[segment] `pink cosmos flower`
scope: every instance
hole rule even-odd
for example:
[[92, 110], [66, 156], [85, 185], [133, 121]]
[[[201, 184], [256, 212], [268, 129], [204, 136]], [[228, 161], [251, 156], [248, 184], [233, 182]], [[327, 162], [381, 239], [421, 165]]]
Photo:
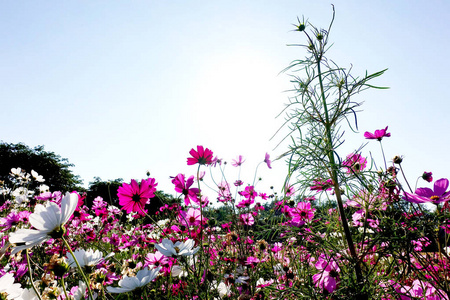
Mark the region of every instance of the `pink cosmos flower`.
[[248, 199], [254, 200], [257, 195], [258, 195], [256, 191], [254, 190], [254, 186], [246, 186], [245, 190], [238, 193], [242, 196], [243, 196]]
[[390, 137], [391, 135], [391, 133], [387, 133], [388, 126], [387, 125], [385, 129], [375, 130], [375, 132], [373, 134], [369, 132], [365, 132], [364, 135], [365, 138], [368, 139], [376, 139], [379, 141], [381, 141], [383, 137]]
[[185, 175], [180, 173], [180, 174], [173, 178], [172, 182], [175, 186], [175, 191], [184, 195], [184, 199], [185, 205], [189, 205], [191, 200], [195, 202], [198, 202], [197, 198], [200, 191], [198, 188], [189, 188], [193, 185], [194, 181], [194, 176], [189, 177], [186, 182], [185, 179]]
[[236, 180], [234, 183], [235, 186], [239, 186], [243, 185], [243, 181], [241, 180]]
[[364, 169], [366, 168], [367, 162], [366, 158], [362, 157], [361, 155], [356, 153], [348, 154], [346, 159], [342, 164], [343, 166], [347, 168], [347, 173], [349, 174], [358, 173]]
[[248, 257], [247, 258], [245, 264], [248, 265], [250, 265], [252, 268], [256, 266], [260, 261], [261, 260], [255, 257], [250, 256]]
[[197, 147], [197, 151], [193, 149], [191, 149], [189, 153], [190, 153], [192, 157], [187, 158], [187, 165], [193, 165], [199, 163], [197, 164], [204, 165], [209, 165], [212, 163], [213, 157], [213, 152], [207, 148], [205, 149], [204, 150], [203, 146], [198, 145]]
[[209, 203], [209, 198], [207, 196], [203, 195], [200, 199], [198, 198], [197, 198], [194, 200], [193, 201], [197, 204], [203, 206], [201, 207], [206, 207]]
[[[197, 226], [201, 224], [201, 213], [200, 209], [190, 208], [189, 208], [187, 212], [185, 211], [180, 211], [179, 219], [182, 224], [188, 227], [193, 226]], [[204, 221], [207, 218], [203, 218]]]
[[432, 182], [433, 181], [432, 172], [424, 172], [422, 176], [422, 180], [423, 179], [428, 182]]
[[357, 211], [352, 215], [352, 225], [355, 226], [362, 226], [364, 225], [362, 221], [361, 223], [361, 220], [364, 220], [365, 211], [366, 210], [362, 209]]
[[157, 251], [154, 253], [148, 253], [144, 259], [145, 259], [144, 267], [152, 267], [149, 269], [153, 269], [158, 267], [162, 265], [166, 265], [169, 264], [169, 260], [168, 257], [164, 256], [161, 252]]
[[313, 275], [313, 280], [316, 287], [327, 290], [329, 293], [333, 293], [336, 289], [339, 281], [339, 276], [340, 268], [335, 260], [327, 256], [322, 254], [319, 258], [315, 265], [316, 268], [323, 272]]
[[333, 183], [331, 179], [329, 179], [323, 182], [319, 180], [313, 180], [313, 186], [310, 187], [311, 190], [315, 190], [317, 192], [328, 190], [332, 190], [333, 186]]
[[293, 185], [286, 185], [285, 188], [285, 193], [287, 197], [293, 196], [292, 195], [295, 193], [295, 189]]
[[241, 214], [240, 217], [241, 222], [246, 225], [250, 226], [254, 224], [255, 222], [253, 215], [250, 213], [246, 213], [248, 214]]
[[224, 181], [217, 185], [218, 189], [218, 201], [223, 202], [227, 202], [232, 201], [232, 199], [230, 189], [228, 182]]
[[238, 167], [242, 165], [245, 161], [245, 159], [244, 161], [242, 155], [239, 155], [237, 160], [233, 159], [232, 160], [232, 164], [234, 167]]
[[266, 163], [269, 169], [273, 168], [271, 166], [271, 164], [270, 155], [267, 153], [266, 152], [264, 162]]
[[0, 218], [0, 227], [5, 227], [4, 229], [0, 230], [0, 232], [3, 232], [8, 230], [16, 226], [21, 222], [27, 222], [28, 218], [31, 213], [32, 212], [26, 211], [22, 211], [18, 212], [12, 211], [6, 217], [2, 218]]
[[155, 197], [155, 193], [157, 184], [153, 178], [150, 178], [146, 180], [143, 179], [139, 185], [136, 180], [132, 179], [130, 184], [124, 183], [118, 189], [117, 195], [119, 199], [119, 203], [122, 207], [127, 213], [135, 212], [144, 217], [146, 211], [144, 208], [149, 199]]
[[293, 217], [293, 219], [297, 219], [302, 221], [309, 222], [314, 218], [314, 214], [315, 210], [314, 208], [311, 208], [311, 203], [309, 202], [299, 202], [296, 207], [294, 207], [291, 211], [291, 213]]
[[277, 242], [273, 244], [275, 245], [274, 246], [271, 250], [271, 251], [276, 253], [277, 252], [281, 251], [283, 248], [283, 247], [282, 243], [278, 242]]
[[404, 200], [414, 203], [432, 203], [436, 205], [440, 203], [450, 201], [450, 191], [446, 191], [449, 186], [449, 180], [445, 178], [442, 178], [434, 182], [434, 189], [432, 190], [429, 188], [420, 188], [416, 189], [415, 194], [412, 194], [405, 192]]

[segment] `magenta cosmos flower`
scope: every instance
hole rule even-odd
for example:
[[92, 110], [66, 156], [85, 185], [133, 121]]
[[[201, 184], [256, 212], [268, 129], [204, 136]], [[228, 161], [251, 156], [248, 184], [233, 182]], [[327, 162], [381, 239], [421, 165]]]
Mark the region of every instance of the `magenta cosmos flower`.
[[180, 211], [179, 217], [180, 223], [188, 227], [193, 226], [198, 226], [203, 222], [208, 220], [206, 218], [202, 218], [200, 209], [193, 208], [189, 208], [187, 212], [185, 211]]
[[321, 182], [323, 181], [317, 180], [313, 180], [313, 186], [310, 187], [310, 189], [315, 191], [318, 192], [322, 191], [331, 190], [333, 189], [333, 183], [331, 179], [326, 179], [328, 180]]
[[144, 209], [145, 205], [149, 199], [155, 197], [155, 193], [157, 184], [153, 178], [150, 178], [146, 180], [143, 179], [139, 185], [136, 180], [132, 179], [130, 184], [124, 183], [118, 189], [117, 195], [119, 198], [119, 203], [122, 207], [127, 213], [135, 212], [144, 217], [146, 211]]
[[271, 166], [271, 164], [270, 155], [267, 153], [266, 152], [264, 162], [266, 163], [269, 169], [273, 168]]
[[213, 152], [207, 148], [205, 149], [204, 150], [203, 146], [198, 145], [197, 147], [197, 151], [193, 149], [191, 149], [189, 153], [193, 157], [189, 157], [187, 160], [187, 165], [193, 165], [199, 163], [197, 164], [204, 165], [209, 165], [212, 163], [213, 159]]
[[243, 161], [243, 156], [241, 155], [240, 154], [236, 160], [234, 159], [232, 159], [232, 164], [234, 167], [238, 167], [242, 165], [245, 161], [244, 159]]
[[391, 135], [391, 133], [387, 133], [388, 126], [387, 125], [385, 129], [375, 130], [375, 132], [374, 133], [366, 132], [364, 133], [364, 137], [367, 139], [376, 139], [379, 141], [381, 141], [383, 137], [390, 137]]
[[450, 191], [446, 191], [449, 185], [449, 179], [443, 178], [435, 181], [433, 191], [429, 188], [420, 188], [416, 189], [415, 194], [412, 194], [405, 192], [404, 200], [414, 203], [432, 203], [436, 205], [440, 203], [450, 201]]
[[343, 166], [347, 168], [347, 173], [350, 174], [354, 173], [358, 173], [364, 169], [366, 168], [367, 162], [366, 158], [362, 157], [361, 155], [356, 153], [352, 153], [352, 154], [347, 155], [346, 159], [342, 164]]
[[327, 256], [322, 254], [318, 259], [315, 266], [318, 270], [323, 272], [313, 275], [313, 281], [316, 287], [327, 290], [329, 293], [333, 293], [336, 289], [339, 282], [339, 276], [340, 268], [335, 260]]
[[252, 214], [250, 213], [246, 213], [248, 214], [241, 214], [240, 217], [241, 222], [245, 225], [251, 226], [252, 225], [255, 223], [255, 220]]
[[432, 172], [424, 172], [422, 176], [422, 180], [423, 179], [428, 182], [432, 182], [433, 181]]
[[172, 182], [175, 186], [175, 191], [184, 195], [184, 199], [185, 205], [189, 205], [191, 200], [197, 203], [199, 202], [197, 198], [200, 191], [198, 188], [191, 188], [191, 187], [194, 182], [194, 176], [189, 177], [186, 182], [184, 174], [178, 174], [177, 176], [173, 178]]

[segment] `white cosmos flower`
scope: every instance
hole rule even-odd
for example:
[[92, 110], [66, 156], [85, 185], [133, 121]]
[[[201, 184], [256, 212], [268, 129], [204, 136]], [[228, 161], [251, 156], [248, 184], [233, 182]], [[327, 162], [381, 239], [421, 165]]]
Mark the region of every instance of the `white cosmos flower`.
[[164, 238], [161, 243], [155, 245], [156, 249], [162, 253], [164, 255], [169, 257], [174, 256], [189, 256], [195, 254], [199, 249], [199, 247], [193, 248], [195, 243], [194, 240], [190, 239], [184, 242], [178, 241], [174, 244], [173, 243], [170, 239]]
[[80, 300], [86, 298], [84, 297], [86, 292], [87, 286], [83, 281], [79, 281], [79, 284], [77, 288], [72, 295], [75, 300]]
[[49, 192], [50, 192], [50, 188], [49, 186], [45, 184], [41, 184], [39, 187], [39, 189], [40, 193]]
[[22, 293], [20, 298], [17, 299], [28, 300], [39, 300], [39, 299], [35, 292], [32, 288], [28, 289], [24, 289]]
[[[74, 251], [73, 251], [75, 258], [78, 262], [80, 266], [80, 267], [89, 266], [96, 266], [103, 258], [103, 254], [101, 251], [97, 250], [90, 249], [86, 250], [82, 249], [78, 249]], [[67, 260], [69, 266], [74, 268], [77, 267], [74, 259], [71, 253], [68, 253]]]
[[6, 294], [6, 299], [10, 300], [11, 299], [21, 299], [20, 297], [23, 291], [21, 287], [20, 283], [14, 283], [14, 277], [12, 273], [7, 273], [0, 277], [0, 294]]
[[33, 192], [24, 187], [21, 187], [17, 188], [11, 193], [18, 205], [20, 205], [24, 202], [28, 202], [28, 197], [31, 197], [33, 194]]
[[146, 285], [157, 277], [158, 274], [162, 267], [159, 267], [150, 271], [148, 268], [138, 271], [136, 277], [132, 277], [124, 276], [122, 280], [119, 281], [119, 287], [112, 287], [108, 286], [106, 290], [110, 293], [125, 293]]
[[29, 216], [29, 223], [36, 229], [20, 229], [15, 232], [9, 234], [9, 242], [13, 244], [25, 244], [17, 246], [12, 250], [11, 254], [14, 254], [22, 250], [27, 249], [40, 244], [48, 240], [53, 237], [58, 237], [62, 236], [64, 230], [63, 225], [69, 220], [76, 208], [78, 203], [78, 195], [74, 193], [71, 194], [67, 193], [61, 200], [61, 207], [50, 201], [46, 207], [40, 204], [36, 205], [34, 213]]
[[34, 179], [38, 182], [44, 182], [45, 180], [42, 175], [39, 175], [36, 171], [32, 170], [31, 169], [31, 174]]
[[173, 265], [171, 271], [172, 276], [175, 277], [184, 277], [188, 276], [188, 272], [182, 267], [178, 265]]
[[11, 172], [10, 174], [16, 177], [20, 177], [25, 176], [25, 174], [20, 167], [18, 168], [13, 168], [12, 167]]

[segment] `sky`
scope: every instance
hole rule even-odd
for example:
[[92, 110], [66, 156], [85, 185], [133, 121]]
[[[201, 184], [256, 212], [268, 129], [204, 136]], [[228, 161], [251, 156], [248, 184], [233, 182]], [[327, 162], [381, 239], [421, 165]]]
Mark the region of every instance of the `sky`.
[[[276, 147], [284, 137], [285, 130], [274, 136], [284, 119], [277, 116], [288, 102], [292, 85], [287, 74], [280, 73], [292, 60], [304, 58], [306, 54], [302, 48], [286, 45], [305, 42], [303, 35], [293, 30], [298, 17], [306, 19], [317, 27], [327, 28], [332, 16], [331, 1], [292, 1], [90, 1], [1, 1], [0, 6], [0, 97], [2, 105], [0, 111], [1, 141], [9, 143], [24, 143], [31, 147], [42, 145], [74, 164], [73, 173], [81, 177], [86, 187], [96, 176], [104, 180], [122, 178], [126, 181], [145, 178], [147, 170], [157, 180], [159, 189], [174, 194], [170, 178], [180, 173], [193, 176], [198, 168], [185, 165], [190, 149], [202, 144], [229, 163], [240, 154], [245, 160], [240, 173], [228, 163], [226, 176], [231, 182], [239, 177], [246, 183], [252, 183], [255, 170], [267, 151], [273, 159], [287, 150], [286, 142]], [[388, 68], [387, 72], [372, 83], [391, 89], [366, 91], [355, 97], [355, 101], [364, 102], [358, 115], [359, 133], [346, 132], [342, 157], [366, 143], [364, 132], [388, 127], [392, 136], [382, 141], [388, 162], [396, 155], [404, 156], [403, 168], [412, 187], [424, 171], [432, 171], [435, 179], [450, 176], [450, 164], [447, 157], [450, 146], [448, 137], [450, 104], [447, 86], [450, 74], [448, 21], [450, 17], [450, 2], [434, 0], [428, 1], [385, 0], [375, 1], [335, 0], [336, 18], [329, 37], [333, 45], [327, 55], [341, 67], [350, 68], [356, 77]], [[286, 162], [275, 161], [272, 170], [260, 164], [257, 176], [262, 178], [261, 188], [272, 186], [280, 192], [287, 170]], [[382, 166], [379, 143], [372, 141], [363, 148], [363, 155], [371, 155]], [[418, 186], [432, 186], [421, 180]]]

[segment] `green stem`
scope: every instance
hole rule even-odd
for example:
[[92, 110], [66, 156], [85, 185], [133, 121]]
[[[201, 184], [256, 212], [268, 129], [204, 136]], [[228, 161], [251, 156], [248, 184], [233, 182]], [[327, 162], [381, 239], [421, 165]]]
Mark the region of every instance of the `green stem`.
[[384, 150], [380, 139], [379, 143], [380, 141], [380, 145], [382, 152], [383, 158], [385, 166], [385, 171], [387, 171], [387, 165], [385, 157]]
[[413, 192], [410, 186], [408, 181], [407, 180], [404, 172], [402, 168], [401, 164], [399, 164], [400, 169], [404, 179], [407, 184], [409, 189], [412, 194]]
[[39, 300], [43, 300], [38, 292], [36, 287], [35, 287], [33, 278], [32, 273], [31, 265], [29, 255], [29, 249], [26, 249], [26, 254], [27, 262], [29, 273], [31, 284], [33, 289]]
[[64, 280], [63, 275], [60, 280], [62, 282], [60, 282], [62, 286], [64, 294], [66, 298], [66, 299], [70, 299], [68, 296], [67, 291], [65, 285], [65, 284]]
[[[200, 224], [199, 228], [200, 232], [200, 245], [201, 249], [200, 254], [200, 260], [198, 261], [202, 262], [202, 258], [204, 253], [203, 240], [203, 205], [201, 197], [202, 197], [201, 192], [200, 182], [198, 179], [197, 183], [198, 183], [199, 194], [198, 194], [200, 206], [200, 210], [201, 214], [200, 215]], [[200, 167], [201, 165], [199, 164], [197, 171], [197, 178], [199, 178]]]
[[350, 253], [355, 262], [355, 271], [358, 283], [362, 283], [363, 281], [362, 271], [360, 266], [360, 262], [358, 258], [349, 228], [347, 219], [345, 215], [338, 179], [338, 168], [335, 161], [334, 154], [333, 150], [334, 150], [332, 139], [331, 129], [332, 125], [329, 120], [328, 109], [323, 85], [321, 69], [321, 58], [316, 55], [318, 71], [318, 77], [320, 88], [321, 96], [323, 104], [325, 115], [325, 127], [327, 140], [326, 151], [327, 156], [330, 162], [331, 168], [331, 175], [334, 186], [335, 193], [342, 224], [344, 230], [345, 236]]
[[90, 287], [90, 283], [86, 276], [85, 275], [71, 248], [67, 241], [63, 236], [62, 239], [65, 245], [69, 251], [73, 258], [77, 266], [77, 267], [83, 278], [83, 279], [87, 286], [90, 299], [93, 300], [95, 300], [94, 299], [91, 288]]

